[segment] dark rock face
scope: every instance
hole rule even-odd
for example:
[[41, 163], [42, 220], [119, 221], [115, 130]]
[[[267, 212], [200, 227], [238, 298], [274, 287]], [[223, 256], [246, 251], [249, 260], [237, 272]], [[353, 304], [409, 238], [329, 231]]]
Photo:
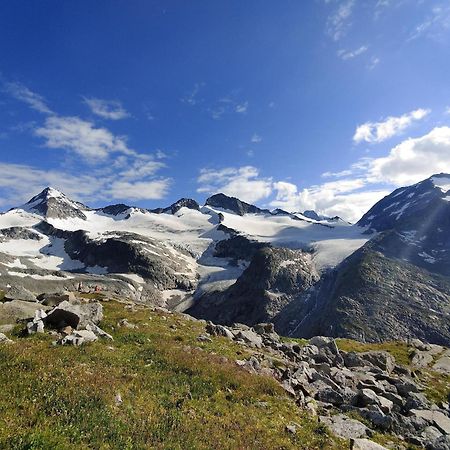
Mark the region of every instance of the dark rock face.
[[195, 200], [187, 198], [182, 198], [177, 201], [168, 207], [164, 208], [158, 208], [151, 210], [151, 212], [159, 214], [163, 213], [176, 214], [180, 209], [184, 207], [190, 209], [196, 210], [200, 210], [200, 206], [199, 205]]
[[27, 228], [21, 227], [12, 227], [8, 228], [0, 229], [0, 242], [4, 238], [8, 240], [13, 239], [26, 239], [39, 240], [42, 238], [38, 234]]
[[450, 345], [450, 279], [424, 270], [412, 264], [383, 255], [380, 250], [384, 241], [384, 234], [373, 239], [345, 260], [336, 268], [324, 276], [318, 285], [308, 291], [306, 295], [300, 296], [290, 304], [274, 319], [277, 328], [280, 332], [300, 337], [310, 337], [318, 334], [352, 338], [363, 341], [378, 342], [389, 340], [404, 340], [415, 337], [431, 343]]
[[[306, 289], [318, 280], [318, 275], [312, 263], [310, 255], [301, 251], [265, 246], [260, 247], [256, 246], [252, 250], [254, 254], [248, 267], [234, 285], [223, 292], [208, 294], [200, 298], [187, 312], [195, 317], [204, 318], [219, 323], [229, 324], [235, 322], [239, 322], [251, 325], [270, 320], [291, 300], [292, 296]], [[236, 244], [231, 244], [228, 255], [240, 256], [240, 246]], [[234, 239], [236, 243], [241, 241], [240, 236]]]
[[71, 200], [63, 194], [47, 186], [41, 193], [34, 197], [23, 206], [31, 211], [42, 215], [47, 218], [55, 218], [59, 219], [74, 218], [78, 218], [86, 220], [86, 216], [82, 211], [89, 209], [81, 203], [77, 202]]
[[115, 216], [122, 214], [123, 214], [130, 209], [130, 206], [123, 204], [113, 204], [115, 205], [110, 205], [103, 208], [98, 209], [97, 211], [99, 211], [105, 214]]
[[236, 262], [239, 260], [244, 260], [251, 261], [256, 253], [263, 248], [270, 247], [270, 245], [266, 243], [261, 243], [256, 241], [252, 241], [241, 235], [233, 235], [230, 239], [219, 241], [216, 245], [214, 254], [216, 257], [227, 258], [232, 258]]
[[[91, 239], [85, 231], [79, 230], [74, 232], [59, 230], [46, 222], [42, 222], [35, 227], [47, 235], [65, 239], [64, 249], [71, 258], [81, 261], [87, 266], [95, 266], [106, 267], [110, 273], [134, 273], [153, 283], [159, 289], [180, 289], [191, 290], [195, 282], [186, 275], [186, 261], [171, 254], [168, 254], [166, 248], [156, 240], [132, 233], [120, 232], [114, 232], [111, 237], [105, 236], [98, 240]], [[150, 247], [152, 252], [145, 251]]]
[[320, 216], [313, 210], [307, 210], [302, 213], [305, 217], [318, 221], [319, 221], [323, 219], [324, 218]]
[[237, 214], [242, 216], [248, 213], [252, 213], [257, 214], [257, 213], [270, 214], [270, 211], [266, 209], [261, 209], [253, 205], [244, 202], [234, 197], [230, 197], [222, 193], [220, 193], [212, 196], [207, 199], [205, 204], [212, 207], [220, 208], [234, 212]]

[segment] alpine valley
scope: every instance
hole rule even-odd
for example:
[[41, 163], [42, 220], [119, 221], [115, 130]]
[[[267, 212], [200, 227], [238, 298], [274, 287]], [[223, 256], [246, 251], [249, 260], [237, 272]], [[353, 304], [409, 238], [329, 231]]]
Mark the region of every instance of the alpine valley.
[[70, 199], [63, 193], [48, 187], [27, 203], [0, 214], [0, 288], [8, 297], [8, 290], [21, 288], [22, 296], [33, 297], [42, 292], [89, 290], [104, 292], [112, 298], [128, 298], [135, 302], [158, 306], [224, 325], [242, 323], [250, 326], [263, 322], [273, 322], [278, 333], [287, 336], [308, 338], [319, 335], [378, 342], [416, 338], [434, 344], [450, 346], [450, 175], [438, 174], [416, 184], [396, 190], [373, 206], [355, 225], [337, 217], [323, 217], [313, 212], [269, 211], [222, 194], [212, 195], [202, 207], [195, 200], [183, 198], [168, 207], [148, 210], [120, 204], [94, 209]]

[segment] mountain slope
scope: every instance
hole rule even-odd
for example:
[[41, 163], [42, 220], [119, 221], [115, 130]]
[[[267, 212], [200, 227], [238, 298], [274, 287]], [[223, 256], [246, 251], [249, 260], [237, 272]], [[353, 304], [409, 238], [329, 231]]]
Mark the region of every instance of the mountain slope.
[[316, 335], [322, 335], [351, 338], [369, 342], [379, 342], [395, 339], [403, 340], [418, 338], [431, 343], [450, 345], [450, 279], [427, 271], [410, 263], [384, 256], [380, 250], [385, 236], [380, 235], [350, 256], [335, 269], [326, 274], [316, 286], [290, 303], [274, 320], [276, 326], [280, 333], [298, 337], [310, 337]]
[[450, 204], [449, 200], [450, 176], [441, 173], [410, 187], [398, 189], [375, 205], [357, 224], [378, 233], [366, 244], [324, 276], [318, 285], [289, 304], [275, 319], [278, 329], [295, 336], [304, 337], [320, 334], [349, 337], [370, 341], [381, 341], [391, 339], [405, 339], [415, 337], [434, 343], [450, 344]]

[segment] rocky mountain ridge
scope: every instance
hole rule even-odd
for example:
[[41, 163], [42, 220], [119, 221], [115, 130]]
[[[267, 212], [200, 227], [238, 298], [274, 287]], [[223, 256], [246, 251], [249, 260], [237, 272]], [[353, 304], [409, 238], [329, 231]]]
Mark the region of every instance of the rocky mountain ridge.
[[142, 302], [186, 310], [198, 317], [224, 323], [243, 322], [251, 325], [263, 321], [273, 321], [281, 333], [305, 338], [314, 335], [346, 336], [366, 341], [381, 341], [394, 338], [407, 339], [414, 337], [440, 344], [449, 344], [450, 208], [448, 175], [439, 174], [415, 185], [397, 190], [379, 202], [354, 226], [338, 218], [325, 218], [310, 211], [300, 214], [279, 210], [269, 211], [222, 194], [211, 196], [202, 207], [192, 199], [181, 199], [168, 207], [150, 211], [121, 204], [92, 209], [49, 187], [22, 206], [0, 215], [0, 290], [16, 285], [42, 290], [74, 289], [80, 283]]

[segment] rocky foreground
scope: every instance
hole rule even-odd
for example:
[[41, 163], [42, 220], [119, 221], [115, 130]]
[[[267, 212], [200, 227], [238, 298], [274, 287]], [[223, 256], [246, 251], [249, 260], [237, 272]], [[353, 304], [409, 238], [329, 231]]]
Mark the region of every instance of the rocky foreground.
[[[84, 347], [93, 343], [107, 348], [114, 344], [114, 331], [121, 330], [125, 333], [137, 333], [144, 325], [133, 322], [133, 311], [154, 311], [162, 317], [171, 319], [174, 323], [167, 322], [166, 329], [175, 334], [187, 321], [196, 325], [195, 346], [185, 344], [183, 334], [177, 338], [183, 352], [190, 353], [206, 346], [215, 353], [228, 353], [222, 345], [232, 345], [243, 349], [227, 356], [223, 355], [222, 363], [232, 363], [238, 371], [244, 371], [259, 379], [269, 377], [285, 390], [299, 410], [311, 417], [337, 437], [351, 442], [352, 448], [366, 449], [387, 448], [421, 448], [436, 450], [450, 449], [450, 411], [447, 397], [450, 390], [450, 349], [414, 340], [407, 343], [386, 344], [386, 348], [392, 351], [368, 350], [356, 342], [336, 340], [318, 335], [308, 340], [286, 340], [274, 332], [273, 324], [264, 323], [249, 327], [240, 323], [228, 327], [194, 319], [182, 314], [175, 314], [163, 309], [132, 305], [121, 306], [122, 315], [103, 329], [105, 319], [103, 311], [106, 299], [100, 294], [93, 294], [83, 297], [66, 292], [58, 294], [42, 294], [36, 298], [21, 300], [8, 298], [0, 306], [0, 344], [12, 349], [38, 335], [47, 336], [54, 345]], [[284, 432], [295, 436], [303, 426], [301, 419], [286, 421]], [[115, 403], [122, 403], [121, 394], [116, 394]], [[26, 297], [19, 289], [17, 296]], [[144, 338], [134, 336], [138, 342]], [[376, 444], [373, 439], [384, 444]]]

